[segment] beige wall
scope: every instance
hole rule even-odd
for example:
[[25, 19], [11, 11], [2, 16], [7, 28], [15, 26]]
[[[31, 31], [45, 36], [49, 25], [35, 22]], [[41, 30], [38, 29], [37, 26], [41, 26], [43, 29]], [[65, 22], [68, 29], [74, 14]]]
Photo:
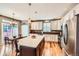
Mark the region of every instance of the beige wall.
[[1, 40], [2, 38], [1, 34], [2, 36], [1, 31], [2, 31], [1, 27], [1, 23], [2, 21], [0, 17], [0, 45], [2, 44], [2, 40]]
[[22, 27], [21, 22], [19, 22], [18, 25], [18, 34], [19, 34], [23, 33], [21, 31], [21, 25]]

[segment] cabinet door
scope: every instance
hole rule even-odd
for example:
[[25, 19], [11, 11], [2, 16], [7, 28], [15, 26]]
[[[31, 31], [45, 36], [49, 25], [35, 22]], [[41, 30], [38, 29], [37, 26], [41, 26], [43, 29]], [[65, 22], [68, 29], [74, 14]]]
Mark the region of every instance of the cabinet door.
[[31, 25], [31, 30], [42, 30], [42, 22], [32, 22]]
[[61, 20], [56, 20], [58, 21], [51, 21], [51, 29], [54, 30], [60, 30], [61, 28]]

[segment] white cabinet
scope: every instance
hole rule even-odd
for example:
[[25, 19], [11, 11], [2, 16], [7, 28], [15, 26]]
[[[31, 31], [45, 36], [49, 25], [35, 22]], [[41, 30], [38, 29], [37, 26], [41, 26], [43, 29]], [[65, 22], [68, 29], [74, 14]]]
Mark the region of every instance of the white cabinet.
[[60, 30], [61, 28], [61, 20], [56, 20], [58, 21], [51, 21], [51, 29], [54, 30]]
[[47, 34], [43, 35], [45, 36], [45, 41], [51, 41], [58, 42], [58, 36], [56, 35], [52, 35]]

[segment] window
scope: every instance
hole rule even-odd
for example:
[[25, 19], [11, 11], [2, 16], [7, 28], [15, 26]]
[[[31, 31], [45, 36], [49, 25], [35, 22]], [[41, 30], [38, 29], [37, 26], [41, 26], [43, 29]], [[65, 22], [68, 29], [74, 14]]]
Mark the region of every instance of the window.
[[12, 36], [14, 36], [18, 37], [18, 25], [17, 24], [13, 24], [12, 27]]
[[43, 32], [51, 32], [51, 23], [49, 22], [45, 22], [43, 25]]
[[23, 26], [22, 24], [22, 36], [28, 36], [29, 34], [29, 25], [28, 24], [24, 24]]
[[3, 23], [3, 36], [6, 37], [12, 37], [12, 33], [11, 24], [7, 23]]
[[16, 22], [12, 22], [7, 20], [3, 20], [2, 25], [2, 32], [3, 40], [5, 36], [6, 37], [12, 38], [14, 36], [18, 37], [18, 23]]

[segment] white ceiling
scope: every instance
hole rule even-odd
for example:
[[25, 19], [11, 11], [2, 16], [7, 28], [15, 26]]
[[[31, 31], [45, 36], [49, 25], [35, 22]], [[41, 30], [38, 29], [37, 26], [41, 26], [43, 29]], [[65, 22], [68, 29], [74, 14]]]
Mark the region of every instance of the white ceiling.
[[[16, 18], [17, 19], [24, 20], [28, 20], [29, 17], [29, 15], [32, 20], [41, 19], [50, 19], [62, 17], [71, 9], [76, 5], [78, 4], [72, 3], [32, 3], [30, 7], [28, 4], [29, 3], [3, 3], [1, 4], [0, 2], [0, 14], [7, 16]], [[15, 15], [14, 16], [11, 14], [15, 13]], [[35, 11], [37, 11], [36, 15], [35, 12]]]

